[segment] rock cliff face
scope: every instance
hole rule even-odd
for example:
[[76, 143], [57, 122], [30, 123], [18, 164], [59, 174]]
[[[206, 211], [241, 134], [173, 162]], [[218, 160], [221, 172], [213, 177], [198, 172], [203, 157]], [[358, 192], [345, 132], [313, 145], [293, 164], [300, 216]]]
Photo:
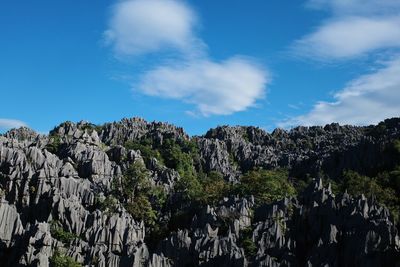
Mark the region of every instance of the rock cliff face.
[[[206, 158], [210, 152], [214, 154], [214, 161], [208, 159], [206, 167], [220, 171], [228, 175], [232, 175], [228, 161], [229, 154], [232, 162], [243, 172], [256, 167], [270, 168], [279, 167], [286, 167], [290, 169], [292, 175], [296, 177], [302, 177], [308, 174], [316, 178], [321, 171], [333, 178], [337, 178], [346, 169], [352, 169], [364, 174], [375, 173], [386, 166], [393, 165], [393, 159], [387, 152], [387, 145], [392, 141], [400, 136], [399, 119], [389, 119], [376, 126], [363, 127], [347, 126], [341, 126], [337, 124], [331, 124], [324, 127], [298, 127], [288, 131], [281, 129], [276, 129], [270, 134], [258, 128], [252, 127], [231, 127], [225, 126], [209, 130], [203, 138], [207, 140], [199, 143]], [[217, 156], [223, 159], [219, 160], [221, 166], [215, 163]]]
[[[387, 145], [400, 137], [400, 119], [390, 119], [376, 126], [364, 127], [342, 126], [333, 124], [322, 127], [299, 127], [289, 131], [278, 129], [270, 134], [256, 127], [220, 127], [208, 131], [205, 135], [191, 138], [180, 128], [164, 123], [149, 123], [141, 119], [133, 118], [98, 126], [85, 122], [74, 123], [66, 122], [57, 127], [46, 137], [26, 128], [14, 129], [0, 136], [0, 266], [56, 266], [55, 255], [59, 255], [84, 266], [319, 266], [400, 266], [400, 242], [397, 228], [388, 210], [374, 199], [344, 194], [334, 195], [330, 187], [319, 178], [321, 171], [332, 179], [338, 178], [344, 170], [351, 169], [366, 174], [375, 173], [384, 168], [393, 166], [394, 162]], [[133, 149], [125, 144], [145, 140], [156, 146], [172, 140], [176, 142], [191, 142], [196, 145], [198, 156], [194, 164], [199, 171], [206, 173], [213, 171], [221, 173], [226, 181], [236, 184], [242, 174], [254, 168], [272, 169], [278, 167], [288, 167], [291, 177], [316, 177], [299, 196], [260, 205], [255, 202], [253, 196], [241, 196], [231, 195], [213, 204], [198, 206], [184, 216], [178, 218], [176, 225], [155, 239], [151, 237], [154, 226], [146, 224], [145, 220], [136, 219], [118, 197], [113, 199], [112, 205], [105, 207], [115, 189], [115, 184], [123, 178], [131, 165], [137, 162], [145, 164], [150, 184], [162, 190], [167, 198], [165, 207], [158, 209], [158, 222], [171, 225], [173, 206], [184, 205], [176, 190], [176, 185], [182, 178], [178, 169], [168, 167], [155, 157], [149, 157], [143, 149]]]

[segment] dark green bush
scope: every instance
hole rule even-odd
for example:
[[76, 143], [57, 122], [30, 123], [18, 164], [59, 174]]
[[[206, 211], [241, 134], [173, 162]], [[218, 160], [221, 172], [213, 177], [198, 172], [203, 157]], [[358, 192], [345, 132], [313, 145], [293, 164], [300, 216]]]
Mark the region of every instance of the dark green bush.
[[156, 158], [160, 163], [163, 163], [163, 160], [159, 151], [158, 150], [153, 148], [152, 143], [151, 141], [147, 139], [142, 139], [144, 140], [136, 141], [129, 141], [125, 142], [124, 146], [126, 149], [139, 150], [144, 160], [148, 163], [152, 158]]
[[157, 217], [157, 214], [153, 209], [149, 200], [145, 195], [141, 194], [137, 196], [136, 196], [130, 201], [125, 205], [126, 210], [131, 214], [134, 219], [139, 220], [143, 220], [147, 226], [151, 226], [155, 224], [155, 221]]
[[375, 197], [379, 203], [383, 204], [389, 209], [397, 221], [399, 218], [399, 206], [400, 202], [397, 194], [395, 190], [390, 183], [391, 183], [391, 179], [396, 179], [390, 176], [391, 174], [395, 175], [396, 171], [391, 172], [387, 172], [381, 173], [376, 177], [371, 178], [366, 176], [361, 175], [354, 171], [344, 171], [343, 178], [339, 185], [339, 188], [341, 192], [347, 191], [350, 195], [357, 196], [364, 194], [367, 198]]
[[121, 180], [121, 187], [122, 195], [126, 201], [141, 193], [147, 193], [151, 186], [149, 179], [149, 173], [145, 166], [141, 162], [137, 161], [129, 166], [129, 167], [123, 176]]
[[50, 139], [48, 144], [47, 144], [45, 148], [50, 152], [54, 154], [55, 154], [59, 151], [61, 144], [61, 139], [59, 135], [57, 134], [52, 134], [54, 135], [50, 135]]
[[63, 254], [61, 254], [57, 249], [49, 260], [50, 264], [51, 267], [81, 267], [82, 265], [77, 262], [72, 258]]
[[92, 133], [94, 131], [98, 132], [96, 133], [101, 133], [101, 132], [103, 128], [103, 126], [94, 124], [93, 123], [89, 123], [84, 125], [81, 127], [81, 130], [86, 130], [89, 132], [87, 133]]
[[109, 212], [110, 213], [114, 213], [116, 210], [117, 199], [112, 195], [110, 195], [105, 198], [106, 199], [100, 200], [99, 198], [95, 198], [95, 202], [97, 206], [100, 210]]
[[71, 245], [70, 244], [74, 238], [79, 238], [78, 236], [70, 232], [65, 231], [62, 227], [60, 227], [58, 223], [56, 221], [52, 221], [50, 227], [51, 236], [58, 240], [67, 245]]
[[193, 161], [193, 157], [197, 154], [197, 149], [196, 145], [192, 142], [188, 141], [181, 141], [184, 143], [180, 144], [175, 141], [171, 139], [166, 139], [160, 148], [160, 152], [164, 162], [167, 167], [174, 169], [179, 173], [181, 177], [195, 175], [195, 171]]
[[154, 225], [157, 218], [158, 211], [162, 209], [165, 204], [167, 196], [163, 188], [159, 186], [152, 185], [150, 181], [150, 174], [144, 165], [139, 162], [134, 162], [127, 170], [121, 179], [121, 184], [114, 186], [118, 188], [114, 192], [115, 197], [118, 197], [122, 203], [124, 203], [126, 210], [137, 220], [143, 220], [148, 227]]
[[255, 243], [252, 239], [252, 235], [253, 231], [251, 227], [250, 227], [243, 229], [240, 233], [239, 244], [244, 250], [246, 256], [248, 257], [252, 257], [256, 255], [257, 251], [257, 246]]
[[180, 178], [180, 180], [176, 183], [175, 187], [175, 191], [176, 191], [182, 195], [182, 202], [187, 201], [191, 202], [192, 201], [196, 201], [201, 197], [202, 193], [202, 186], [200, 182], [195, 175], [188, 175], [188, 176], [184, 176]]
[[213, 171], [208, 174], [205, 178], [201, 179], [201, 185], [202, 187], [200, 197], [200, 202], [205, 205], [209, 204], [210, 205], [214, 205], [218, 203], [223, 197], [228, 196], [231, 190], [230, 184], [224, 180], [223, 175], [217, 172]]
[[274, 170], [269, 170], [259, 169], [250, 171], [243, 175], [240, 180], [240, 184], [235, 186], [235, 190], [239, 195], [246, 196], [253, 195], [255, 198], [256, 204], [269, 203], [283, 198], [286, 196], [296, 196], [296, 191], [294, 187], [288, 180], [288, 172], [282, 169]]

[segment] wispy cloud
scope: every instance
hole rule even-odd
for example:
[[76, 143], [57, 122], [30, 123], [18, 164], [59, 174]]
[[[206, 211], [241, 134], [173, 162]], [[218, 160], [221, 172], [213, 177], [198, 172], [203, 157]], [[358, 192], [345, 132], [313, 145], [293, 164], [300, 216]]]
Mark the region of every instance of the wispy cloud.
[[7, 130], [13, 128], [18, 128], [23, 126], [27, 126], [28, 125], [24, 122], [19, 120], [11, 119], [0, 118], [0, 129], [5, 130]]
[[353, 17], [337, 18], [327, 21], [314, 32], [296, 41], [291, 49], [298, 55], [310, 58], [323, 60], [342, 59], [349, 59], [364, 55], [379, 49], [400, 47], [400, 17], [394, 17], [375, 18], [359, 17]]
[[178, 0], [129, 0], [117, 3], [113, 8], [108, 30], [105, 33], [106, 41], [112, 46], [117, 57], [145, 55], [152, 53], [163, 53], [170, 49], [181, 55], [180, 59], [171, 60], [166, 63], [158, 62], [157, 66], [142, 74], [138, 82], [133, 85], [133, 89], [147, 95], [166, 98], [176, 99], [195, 105], [195, 110], [187, 112], [186, 114], [206, 116], [213, 115], [225, 115], [244, 110], [253, 106], [257, 100], [263, 97], [270, 78], [268, 71], [250, 59], [234, 55], [230, 58], [222, 62], [216, 62], [207, 55], [204, 42], [196, 35], [195, 30], [198, 24], [198, 17], [195, 11], [187, 4]]
[[400, 2], [397, 0], [310, 0], [307, 2], [307, 6], [314, 9], [327, 10], [338, 16], [351, 15], [381, 15], [396, 14], [400, 7]]
[[337, 122], [343, 124], [351, 124], [362, 125], [375, 124], [380, 121], [387, 118], [400, 116], [400, 56], [388, 62], [383, 67], [376, 72], [364, 75], [352, 81], [343, 89], [336, 93], [332, 102], [318, 102], [309, 113], [289, 119], [277, 125], [285, 128], [301, 125], [322, 125], [333, 122]]
[[[394, 0], [309, 0], [307, 6], [314, 9], [325, 10], [331, 13], [330, 17], [321, 23], [314, 32], [304, 36], [293, 44], [292, 51], [298, 55], [308, 59], [325, 61], [350, 60], [367, 55], [373, 62], [374, 71], [356, 78], [335, 94], [332, 101], [321, 101], [315, 104], [311, 110], [306, 114], [291, 118], [278, 124], [282, 127], [289, 127], [299, 125], [321, 125], [334, 122], [363, 125], [376, 123], [388, 117], [400, 116], [400, 67], [400, 12], [400, 1]], [[382, 58], [386, 58], [386, 63], [379, 62]]]
[[194, 33], [194, 28], [197, 22], [196, 14], [183, 2], [171, 0], [133, 0], [129, 1], [121, 1], [112, 8], [112, 15], [109, 23], [109, 27], [104, 34], [106, 42], [112, 46], [117, 56], [135, 55], [134, 56], [148, 53], [157, 52], [170, 48], [178, 49], [182, 51], [190, 51], [195, 44], [196, 40]]
[[384, 49], [400, 48], [400, 1], [396, 0], [311, 0], [307, 2], [307, 6], [316, 9], [324, 9], [331, 12], [331, 16], [326, 20], [312, 32], [304, 36], [298, 40], [291, 46], [291, 50], [295, 55], [315, 60], [336, 60], [351, 59]]
[[205, 116], [216, 114], [217, 115], [225, 115], [244, 110], [254, 104], [256, 99], [261, 98], [264, 93], [264, 89], [269, 80], [269, 76], [265, 70], [250, 60], [239, 58], [232, 58], [221, 63], [205, 60], [190, 62], [177, 66], [165, 66], [159, 67], [147, 73], [143, 78], [139, 87], [141, 91], [149, 95], [158, 96], [167, 98], [180, 99], [186, 102], [195, 104], [199, 112]]

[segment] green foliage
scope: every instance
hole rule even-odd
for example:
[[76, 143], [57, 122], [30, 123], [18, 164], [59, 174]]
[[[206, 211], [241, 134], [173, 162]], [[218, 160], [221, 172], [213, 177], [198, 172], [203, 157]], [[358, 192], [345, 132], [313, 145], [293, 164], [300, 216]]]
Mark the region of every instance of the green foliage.
[[378, 183], [375, 178], [371, 178], [366, 176], [363, 176], [354, 171], [346, 171], [344, 173], [342, 183], [340, 184], [340, 188], [343, 193], [346, 189], [349, 194], [357, 196], [363, 194], [369, 197], [375, 196], [379, 200], [383, 200], [387, 197], [386, 194], [390, 194], [394, 195], [393, 192], [387, 191], [381, 187]]
[[54, 154], [56, 154], [59, 150], [61, 143], [61, 137], [57, 134], [52, 134], [54, 135], [50, 135], [50, 139], [48, 144], [47, 144], [45, 148], [50, 152]]
[[[400, 202], [397, 196], [395, 189], [391, 187], [391, 180], [395, 178], [389, 176], [392, 173], [383, 173], [379, 174], [377, 178], [372, 178], [358, 174], [357, 172], [351, 171], [346, 171], [343, 175], [343, 179], [339, 185], [339, 188], [343, 193], [346, 189], [349, 194], [356, 196], [363, 194], [367, 197], [375, 197], [379, 203], [384, 204], [391, 212], [394, 217], [398, 220], [399, 216], [399, 206]], [[393, 175], [395, 175], [396, 171], [394, 171]]]
[[63, 254], [61, 254], [57, 249], [49, 260], [51, 267], [81, 267], [82, 265], [77, 262], [72, 258]]
[[245, 130], [242, 135], [242, 137], [246, 142], [250, 142], [250, 138], [247, 131]]
[[125, 207], [130, 214], [137, 220], [143, 220], [147, 226], [153, 226], [157, 218], [157, 210], [161, 210], [166, 202], [167, 196], [163, 188], [159, 186], [155, 186], [150, 183], [150, 174], [144, 165], [139, 162], [134, 162], [128, 169], [121, 179], [121, 184], [116, 186], [118, 188], [115, 193], [125, 205]]
[[177, 142], [171, 139], [166, 139], [160, 148], [160, 152], [164, 162], [167, 167], [175, 169], [179, 173], [181, 177], [195, 175], [194, 162], [194, 157], [198, 154], [197, 149], [197, 145], [192, 141], [181, 141], [181, 143], [177, 143]]
[[195, 203], [201, 205], [214, 205], [224, 197], [229, 195], [232, 189], [232, 187], [229, 183], [225, 181], [222, 175], [223, 174], [213, 171], [208, 174], [204, 174], [190, 175], [184, 176], [176, 183], [175, 190], [181, 194], [184, 201]]
[[52, 236], [53, 237], [58, 240], [67, 245], [71, 245], [70, 244], [74, 238], [79, 238], [78, 236], [70, 232], [65, 231], [63, 228], [58, 225], [58, 222], [54, 221], [52, 221], [50, 227], [50, 232]]
[[84, 124], [81, 128], [82, 131], [86, 130], [89, 132], [87, 133], [92, 133], [94, 131], [98, 132], [96, 133], [101, 133], [101, 132], [103, 128], [103, 126], [94, 124], [92, 123], [87, 123], [89, 124]]
[[334, 194], [338, 194], [340, 191], [340, 183], [339, 185], [336, 181], [329, 179], [328, 179], [325, 181], [329, 184], [330, 182], [331, 186], [331, 189]]
[[161, 144], [155, 144], [152, 140], [147, 138], [144, 138], [138, 141], [127, 141], [124, 145], [127, 149], [140, 150], [141, 154], [147, 164], [152, 158], [155, 158], [162, 164], [179, 172], [180, 176], [195, 175], [194, 163], [200, 161], [199, 156], [197, 143], [193, 140], [183, 140], [179, 139], [177, 140], [170, 138], [165, 138]]
[[160, 153], [157, 149], [153, 149], [152, 143], [151, 140], [147, 139], [142, 139], [144, 140], [136, 141], [129, 141], [125, 142], [124, 147], [127, 149], [138, 150], [140, 151], [143, 158], [146, 162], [149, 162], [152, 158], [156, 158], [159, 162], [163, 163], [163, 160]]
[[202, 188], [200, 196], [200, 202], [206, 205], [215, 205], [219, 201], [225, 196], [229, 195], [231, 190], [231, 186], [226, 182], [221, 174], [212, 170], [205, 178], [201, 180], [201, 184]]
[[190, 176], [184, 176], [177, 182], [175, 186], [175, 190], [180, 193], [183, 197], [183, 201], [196, 201], [201, 197], [202, 193], [202, 186], [200, 182], [197, 178], [197, 177], [193, 175], [188, 175]]
[[148, 226], [154, 225], [157, 217], [157, 214], [153, 209], [149, 200], [145, 195], [141, 194], [141, 195], [136, 196], [130, 201], [125, 205], [126, 210], [132, 215], [134, 219], [139, 220], [143, 220], [146, 224]]
[[117, 199], [112, 195], [110, 195], [103, 199], [99, 199], [98, 197], [95, 198], [95, 202], [97, 206], [100, 210], [105, 211], [110, 213], [114, 213], [116, 210]]
[[172, 231], [168, 227], [167, 223], [165, 223], [159, 222], [161, 223], [156, 223], [152, 225], [151, 226], [146, 233], [145, 238], [145, 242], [146, 244], [152, 251], [156, 250], [158, 245], [160, 241], [166, 238], [170, 235]]
[[145, 166], [140, 162], [138, 161], [130, 165], [128, 169], [122, 178], [121, 181], [122, 196], [126, 199], [132, 198], [136, 195], [147, 192], [151, 187], [149, 179], [149, 174]]
[[229, 161], [230, 165], [232, 165], [235, 169], [236, 167], [236, 169], [240, 167], [239, 164], [239, 163], [235, 158], [234, 154], [231, 151], [229, 154]]
[[390, 171], [389, 174], [389, 179], [388, 184], [390, 184], [392, 188], [394, 188], [399, 194], [400, 192], [400, 165], [397, 166], [393, 169], [395, 170]]
[[395, 151], [399, 154], [400, 154], [400, 139], [396, 139], [398, 140], [394, 140], [393, 143], [393, 147]]
[[167, 194], [163, 188], [164, 187], [158, 186], [152, 186], [149, 191], [148, 193], [150, 201], [157, 210], [159, 210], [163, 208], [166, 203], [167, 199]]
[[171, 231], [177, 231], [178, 229], [187, 228], [191, 223], [196, 210], [196, 206], [192, 205], [190, 209], [184, 210], [178, 210], [172, 214], [171, 218], [168, 223], [168, 229]]
[[248, 172], [241, 177], [240, 182], [236, 187], [235, 191], [239, 194], [243, 196], [247, 196], [252, 195], [255, 197], [256, 204], [269, 203], [283, 198], [286, 196], [293, 196], [297, 193], [294, 187], [288, 180], [288, 172], [282, 169], [274, 170], [269, 170], [260, 169], [254, 170]]
[[381, 122], [376, 126], [371, 126], [367, 128], [366, 129], [366, 134], [372, 136], [377, 137], [381, 136], [385, 134], [387, 128], [385, 122]]
[[243, 229], [240, 233], [239, 245], [243, 248], [246, 256], [248, 257], [252, 257], [256, 255], [257, 251], [257, 247], [253, 240], [252, 239], [252, 234], [253, 232], [250, 226], [247, 228]]

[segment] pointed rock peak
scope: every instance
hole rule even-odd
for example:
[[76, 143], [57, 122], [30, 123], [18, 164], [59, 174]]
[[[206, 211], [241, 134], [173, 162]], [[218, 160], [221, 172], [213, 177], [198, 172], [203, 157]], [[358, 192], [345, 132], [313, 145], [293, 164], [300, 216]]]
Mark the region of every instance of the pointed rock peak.
[[319, 190], [323, 189], [323, 183], [322, 178], [319, 178], [318, 181], [318, 188]]
[[331, 183], [328, 183], [327, 193], [328, 192], [330, 194], [332, 194], [332, 187]]
[[21, 127], [19, 128], [15, 128], [8, 131], [4, 134], [4, 136], [11, 139], [15, 139], [21, 141], [28, 140], [26, 141], [31, 141], [35, 139], [40, 135], [33, 130], [27, 127]]

